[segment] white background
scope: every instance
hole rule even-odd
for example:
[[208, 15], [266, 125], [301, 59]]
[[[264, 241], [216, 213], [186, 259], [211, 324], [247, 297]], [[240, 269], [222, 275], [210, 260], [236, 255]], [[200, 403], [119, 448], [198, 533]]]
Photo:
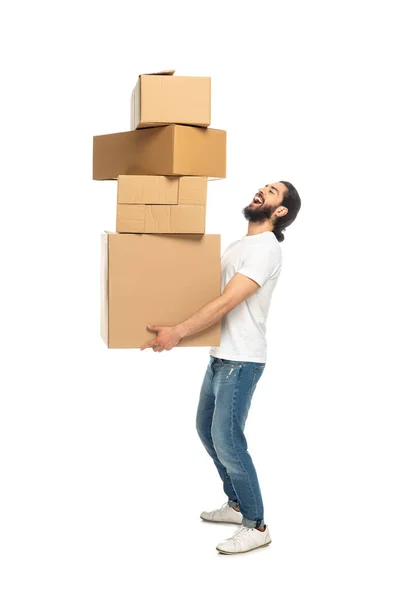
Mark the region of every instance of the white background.
[[[398, 290], [399, 152], [398, 34], [394, 2], [268, 2], [136, 3], [114, 2], [16, 3], [0, 17], [2, 55], [1, 166], [2, 359], [1, 364], [1, 595], [3, 599], [87, 599], [264, 597], [274, 599], [399, 598], [399, 582], [395, 573], [399, 560], [398, 420], [399, 296]], [[255, 393], [245, 431], [258, 473], [273, 543], [268, 548], [237, 556], [220, 556], [214, 546], [235, 531], [235, 527], [200, 522], [199, 513], [225, 502], [219, 478], [195, 431], [195, 413], [209, 348], [178, 348], [162, 353], [106, 350], [99, 336], [100, 232], [114, 229], [116, 183], [91, 181], [92, 135], [129, 130], [130, 94], [139, 73], [175, 67], [177, 74], [212, 76], [212, 127], [228, 130], [227, 179], [209, 184], [207, 233], [221, 233], [223, 248], [248, 231], [241, 211], [261, 185], [282, 179], [294, 183], [304, 203], [297, 220], [285, 233], [284, 266], [268, 319], [268, 365]]]

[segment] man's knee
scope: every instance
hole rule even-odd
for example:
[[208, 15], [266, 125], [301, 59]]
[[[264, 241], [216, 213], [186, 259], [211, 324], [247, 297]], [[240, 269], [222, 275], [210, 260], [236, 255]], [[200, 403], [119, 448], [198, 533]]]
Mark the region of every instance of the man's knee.
[[232, 458], [234, 453], [234, 449], [228, 431], [223, 429], [217, 428], [214, 424], [211, 428], [211, 436], [214, 447], [220, 461], [226, 466], [232, 462]]
[[242, 467], [239, 456], [240, 447], [240, 443], [236, 438], [234, 441], [234, 433], [227, 427], [223, 428], [219, 428], [213, 423], [211, 430], [211, 435], [214, 447], [220, 461], [222, 463], [229, 473], [238, 473], [242, 471]]

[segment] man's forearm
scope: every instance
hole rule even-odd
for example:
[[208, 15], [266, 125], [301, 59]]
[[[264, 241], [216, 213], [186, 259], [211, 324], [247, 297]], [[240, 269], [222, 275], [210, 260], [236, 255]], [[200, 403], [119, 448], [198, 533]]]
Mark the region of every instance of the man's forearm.
[[209, 327], [221, 320], [228, 312], [226, 299], [221, 296], [205, 305], [197, 311], [189, 318], [175, 326], [180, 336], [185, 337], [192, 335]]

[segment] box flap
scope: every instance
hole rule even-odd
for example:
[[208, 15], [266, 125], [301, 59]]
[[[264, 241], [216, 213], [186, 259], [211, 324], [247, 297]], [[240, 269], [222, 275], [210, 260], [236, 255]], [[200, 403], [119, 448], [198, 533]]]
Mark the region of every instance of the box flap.
[[172, 76], [175, 72], [175, 70], [164, 70], [164, 71], [149, 73], [145, 73], [140, 75], [140, 76], [145, 75], [157, 75]]

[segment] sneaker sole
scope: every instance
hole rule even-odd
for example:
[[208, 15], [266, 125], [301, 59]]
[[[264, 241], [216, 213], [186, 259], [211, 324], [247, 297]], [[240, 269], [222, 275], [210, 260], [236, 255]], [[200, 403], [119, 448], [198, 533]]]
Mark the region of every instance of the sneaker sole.
[[222, 521], [207, 519], [203, 517], [200, 516], [201, 519], [206, 522], [214, 523], [229, 524], [239, 525], [242, 523], [240, 522], [238, 523], [237, 521], [233, 522], [234, 521]]
[[271, 544], [272, 540], [268, 542], [267, 543], [248, 550], [235, 552], [231, 552], [223, 550], [218, 549], [218, 547], [216, 547], [216, 550], [220, 553], [228, 555], [243, 553], [245, 553], [265, 547]]

